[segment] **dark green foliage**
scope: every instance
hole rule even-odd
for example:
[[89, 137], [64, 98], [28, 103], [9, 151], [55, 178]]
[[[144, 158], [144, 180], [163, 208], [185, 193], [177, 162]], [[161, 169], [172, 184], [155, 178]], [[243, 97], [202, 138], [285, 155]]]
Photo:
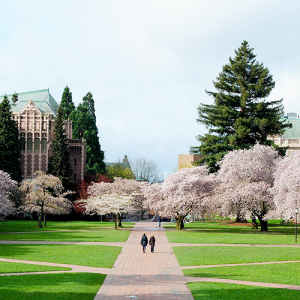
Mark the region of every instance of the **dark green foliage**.
[[15, 93], [12, 95], [12, 103], [15, 104], [18, 100], [18, 95], [19, 94]]
[[20, 160], [21, 156], [21, 144], [19, 140], [18, 133], [18, 129], [17, 125], [15, 121], [11, 119], [11, 107], [8, 99], [5, 94], [4, 99], [0, 104], [0, 169], [10, 174], [13, 180], [21, 181], [21, 164]]
[[63, 116], [64, 120], [67, 120], [72, 112], [75, 110], [75, 106], [72, 100], [72, 94], [70, 91], [68, 86], [66, 86], [62, 95], [61, 105], [63, 109]]
[[205, 125], [209, 130], [208, 134], [198, 136], [197, 139], [200, 143], [200, 146], [191, 148], [192, 153], [203, 155], [203, 158], [196, 163], [206, 163], [209, 167], [211, 172], [217, 171], [217, 162], [221, 160], [226, 152], [236, 149], [247, 149], [257, 143], [268, 145], [275, 145], [272, 141], [268, 140], [268, 136], [283, 134], [285, 128], [291, 125], [285, 124], [280, 119], [283, 115], [283, 109], [282, 100], [270, 101], [266, 101], [275, 85], [273, 79], [268, 70], [263, 65], [256, 61], [256, 57], [246, 41], [243, 41], [241, 47], [235, 51], [236, 56], [233, 58], [229, 58], [229, 64], [224, 65], [222, 71], [213, 83], [217, 91], [215, 92], [207, 91], [205, 92], [214, 98], [214, 103], [211, 105], [201, 103], [198, 109], [198, 117], [197, 122]]
[[91, 93], [87, 93], [85, 97], [83, 98], [83, 102], [79, 104], [76, 110], [70, 116], [73, 126], [73, 138], [78, 139], [85, 138], [87, 146], [86, 151], [87, 162], [86, 167], [86, 172], [88, 175], [93, 174], [101, 174], [105, 173], [104, 153], [101, 149], [98, 136], [98, 129], [96, 123], [96, 118], [93, 97]]
[[48, 168], [47, 173], [53, 175], [57, 177], [61, 180], [63, 185], [65, 189], [71, 189], [73, 184], [70, 178], [72, 173], [70, 162], [70, 154], [67, 136], [63, 133], [65, 133], [63, 113], [63, 108], [60, 104], [55, 121], [54, 136], [52, 143], [52, 156], [49, 157], [48, 164]]

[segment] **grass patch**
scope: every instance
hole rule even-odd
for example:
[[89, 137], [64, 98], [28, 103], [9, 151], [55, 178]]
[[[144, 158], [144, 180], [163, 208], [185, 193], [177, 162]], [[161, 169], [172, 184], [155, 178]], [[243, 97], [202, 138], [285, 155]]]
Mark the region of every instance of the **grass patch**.
[[35, 272], [54, 271], [67, 271], [71, 270], [71, 268], [57, 267], [38, 265], [32, 265], [23, 263], [19, 263], [5, 262], [0, 261], [0, 273], [4, 274], [5, 273], [18, 273]]
[[[166, 234], [168, 239], [170, 243], [199, 243], [204, 244], [213, 243], [236, 244], [272, 244], [276, 245], [285, 244], [295, 244], [295, 239], [294, 235], [290, 235], [274, 233], [263, 233], [255, 231], [251, 231], [252, 230], [242, 233], [238, 234], [233, 232], [231, 233], [217, 232], [206, 232], [195, 230], [187, 231], [189, 230], [179, 231], [167, 231]], [[215, 229], [218, 231], [218, 228]]]
[[254, 265], [244, 266], [220, 267], [207, 268], [191, 269], [183, 270], [184, 275], [189, 276], [200, 277], [217, 278], [237, 280], [252, 281], [259, 282], [276, 283], [283, 284], [300, 285], [300, 276], [299, 271], [300, 267], [300, 263], [287, 263], [285, 264]]
[[204, 265], [225, 264], [242, 263], [263, 262], [296, 260], [300, 260], [300, 248], [270, 247], [257, 247], [253, 248], [249, 247], [225, 247], [220, 246], [216, 247], [208, 246], [194, 246], [192, 247], [173, 247], [174, 252], [178, 261], [181, 266], [193, 266]]
[[120, 247], [96, 245], [41, 245], [19, 244], [3, 244], [0, 248], [0, 257], [5, 258], [18, 259], [23, 260], [36, 261], [58, 263], [71, 264], [85, 266], [96, 267], [111, 268], [118, 256], [122, 248]]
[[[43, 228], [38, 228], [37, 225], [38, 224], [37, 220], [9, 220], [5, 222], [0, 222], [0, 232], [8, 232], [41, 231], [51, 231], [56, 230], [54, 231], [67, 230], [94, 230], [105, 227], [114, 227], [114, 222], [105, 222], [75, 221], [47, 221], [47, 226], [43, 226]], [[132, 228], [135, 223], [124, 222], [122, 227]]]
[[81, 242], [126, 242], [130, 234], [129, 230], [102, 229], [101, 229], [93, 231], [79, 231], [57, 232], [40, 232], [30, 233], [26, 232], [22, 233], [10, 233], [0, 234], [0, 240], [21, 241], [67, 241], [74, 242], [72, 241]]
[[105, 279], [105, 275], [100, 274], [82, 273], [63, 273], [61, 274], [44, 274], [36, 275], [16, 276], [0, 277], [0, 299], [11, 300], [21, 299], [24, 300], [38, 300], [42, 299], [53, 300], [93, 300], [100, 287]]
[[232, 284], [220, 283], [202, 282], [196, 283], [187, 283], [192, 293], [195, 300], [227, 300], [225, 299], [233, 300], [231, 299], [240, 300], [263, 300], [267, 299], [278, 300], [286, 299], [293, 300], [299, 300], [299, 291], [295, 290], [280, 289], [274, 288], [268, 288], [251, 286]]

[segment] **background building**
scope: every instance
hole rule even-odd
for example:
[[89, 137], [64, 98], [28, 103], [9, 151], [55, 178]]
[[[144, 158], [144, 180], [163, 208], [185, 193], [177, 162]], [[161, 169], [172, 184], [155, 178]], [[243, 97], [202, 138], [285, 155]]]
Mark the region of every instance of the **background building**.
[[287, 148], [286, 155], [289, 155], [291, 152], [300, 150], [300, 121], [299, 116], [295, 113], [287, 113], [287, 115], [285, 118], [286, 122], [290, 123], [292, 124], [292, 128], [286, 128], [286, 130], [283, 135], [273, 137], [274, 143], [280, 147], [282, 147]]
[[[11, 102], [12, 95], [7, 95], [11, 103], [12, 111], [12, 118], [17, 122], [21, 144], [21, 162], [22, 176], [24, 179], [33, 178], [36, 171], [47, 171], [48, 161], [48, 156], [52, 154], [52, 148], [51, 141], [53, 134], [55, 119], [59, 105], [49, 92], [49, 89], [27, 92], [18, 94], [18, 100], [15, 104]], [[73, 171], [72, 180], [78, 182], [84, 179], [86, 164], [86, 144], [84, 139], [72, 139], [72, 121], [66, 120], [66, 134], [68, 138], [71, 160], [71, 167]], [[5, 98], [1, 95], [0, 102]]]

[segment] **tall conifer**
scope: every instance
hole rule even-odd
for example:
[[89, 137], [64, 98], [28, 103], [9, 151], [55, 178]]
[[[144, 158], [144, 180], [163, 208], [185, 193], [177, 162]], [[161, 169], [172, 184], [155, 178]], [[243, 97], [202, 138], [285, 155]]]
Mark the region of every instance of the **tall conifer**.
[[198, 117], [197, 122], [204, 124], [209, 130], [208, 134], [200, 135], [196, 138], [200, 142], [200, 146], [190, 148], [192, 153], [199, 154], [203, 156], [197, 163], [206, 163], [209, 167], [211, 172], [218, 171], [217, 162], [221, 160], [226, 152], [236, 149], [247, 149], [257, 143], [268, 145], [275, 145], [268, 137], [279, 134], [283, 134], [284, 130], [290, 124], [284, 124], [280, 119], [283, 115], [283, 109], [282, 100], [268, 101], [266, 99], [270, 94], [275, 85], [273, 79], [268, 70], [263, 64], [256, 61], [256, 55], [253, 54], [253, 48], [250, 48], [247, 41], [243, 41], [242, 46], [235, 51], [235, 58], [229, 58], [229, 64], [224, 65], [222, 71], [213, 83], [217, 92], [207, 91], [205, 92], [214, 98], [214, 103], [210, 105], [201, 103], [198, 109]]
[[63, 106], [60, 104], [55, 121], [54, 136], [52, 142], [52, 154], [49, 158], [48, 163], [48, 168], [47, 173], [51, 174], [57, 177], [61, 180], [63, 185], [66, 190], [72, 188], [72, 181], [71, 179], [72, 171], [70, 163], [70, 152], [68, 144], [68, 139], [65, 134], [64, 121], [63, 110]]
[[76, 139], [85, 138], [87, 146], [86, 153], [87, 160], [86, 171], [87, 174], [101, 174], [105, 173], [104, 153], [101, 149], [100, 142], [99, 144], [98, 129], [96, 123], [96, 117], [95, 113], [94, 100], [92, 95], [89, 91], [83, 98], [83, 102], [79, 104], [76, 110], [71, 114], [70, 119], [72, 120], [73, 128], [73, 138]]
[[1, 170], [10, 174], [13, 180], [21, 181], [21, 164], [20, 160], [21, 156], [21, 144], [19, 138], [18, 128], [16, 122], [10, 117], [12, 116], [11, 107], [7, 96], [5, 95], [3, 100], [0, 104], [0, 170]]
[[70, 90], [68, 86], [66, 86], [62, 95], [61, 105], [63, 109], [63, 116], [64, 120], [67, 120], [72, 112], [75, 110], [75, 106], [72, 100], [72, 92], [70, 92]]

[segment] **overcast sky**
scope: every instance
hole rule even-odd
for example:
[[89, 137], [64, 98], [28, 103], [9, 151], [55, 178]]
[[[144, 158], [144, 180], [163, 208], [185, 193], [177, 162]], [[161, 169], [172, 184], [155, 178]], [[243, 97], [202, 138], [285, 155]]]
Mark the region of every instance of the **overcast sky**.
[[48, 1], [44, 0], [32, 1], [0, 0], [0, 95], [49, 88], [53, 97], [59, 102], [65, 86], [69, 85], [76, 107], [87, 92], [91, 92], [94, 97], [101, 148], [105, 151], [105, 161], [117, 161], [127, 154], [129, 159], [144, 157], [157, 163], [165, 176], [173, 171], [177, 166], [178, 154], [188, 154], [190, 147], [198, 145], [196, 135], [206, 133], [205, 127], [196, 123], [198, 105], [202, 103], [211, 104], [213, 99], [205, 93], [205, 89], [213, 90], [212, 82], [244, 39], [253, 48], [258, 60], [268, 67], [277, 85], [270, 96], [270, 100], [284, 99], [285, 111], [300, 113], [300, 33], [300, 0], [181, 0], [114, 0], [82, 1], [70, 0]]

